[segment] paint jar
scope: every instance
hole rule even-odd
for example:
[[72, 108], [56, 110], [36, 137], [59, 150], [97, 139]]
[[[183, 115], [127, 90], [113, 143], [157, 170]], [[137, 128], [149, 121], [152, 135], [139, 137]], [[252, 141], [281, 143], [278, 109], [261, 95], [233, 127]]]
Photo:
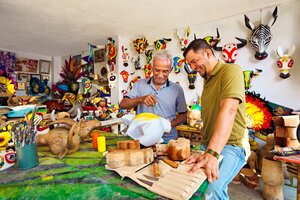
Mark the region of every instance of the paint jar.
[[102, 152], [101, 153], [106, 151], [106, 140], [105, 136], [101, 136], [97, 137], [98, 152]]
[[16, 147], [17, 161], [17, 165], [19, 169], [29, 169], [34, 167], [38, 165], [39, 163], [36, 143], [32, 144], [26, 145], [23, 147]]
[[100, 136], [100, 132], [98, 131], [93, 131], [92, 136], [92, 141], [93, 147], [96, 151], [98, 148], [97, 138]]

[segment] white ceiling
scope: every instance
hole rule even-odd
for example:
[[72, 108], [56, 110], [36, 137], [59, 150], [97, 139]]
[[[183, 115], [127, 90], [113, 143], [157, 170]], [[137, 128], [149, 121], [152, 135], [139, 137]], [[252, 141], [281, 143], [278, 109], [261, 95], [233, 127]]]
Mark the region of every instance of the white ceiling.
[[31, 53], [48, 56], [54, 56], [67, 55], [87, 48], [87, 43], [104, 44], [107, 36], [126, 35], [141, 35], [155, 33], [162, 31], [174, 30], [177, 28], [196, 25], [255, 10], [276, 5], [289, 0], [211, 0], [207, 1], [201, 0], [95, 0], [0, 0], [0, 48], [10, 50]]

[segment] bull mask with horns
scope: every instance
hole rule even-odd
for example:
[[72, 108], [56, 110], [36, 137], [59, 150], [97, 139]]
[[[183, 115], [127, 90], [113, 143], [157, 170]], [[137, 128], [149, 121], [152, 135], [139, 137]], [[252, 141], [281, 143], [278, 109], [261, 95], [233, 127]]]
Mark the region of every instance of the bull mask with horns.
[[[234, 37], [242, 43], [237, 44], [235, 43], [226, 44], [222, 47], [217, 47], [218, 43], [216, 43], [213, 47], [214, 50], [218, 51], [222, 51], [223, 53], [223, 58], [226, 63], [234, 63], [236, 60], [238, 53], [238, 51], [237, 50], [243, 47], [247, 44], [247, 41], [244, 39], [240, 39], [242, 38]], [[220, 35], [217, 27], [217, 33], [218, 37]]]

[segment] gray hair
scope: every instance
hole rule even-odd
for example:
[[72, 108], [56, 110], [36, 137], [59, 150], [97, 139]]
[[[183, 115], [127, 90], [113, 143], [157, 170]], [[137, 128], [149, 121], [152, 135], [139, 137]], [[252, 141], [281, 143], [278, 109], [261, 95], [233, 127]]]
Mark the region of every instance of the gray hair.
[[154, 59], [163, 60], [169, 61], [171, 67], [172, 67], [173, 61], [172, 55], [168, 52], [170, 51], [164, 50], [159, 50], [161, 51], [157, 51], [154, 53], [153, 60], [154, 62]]

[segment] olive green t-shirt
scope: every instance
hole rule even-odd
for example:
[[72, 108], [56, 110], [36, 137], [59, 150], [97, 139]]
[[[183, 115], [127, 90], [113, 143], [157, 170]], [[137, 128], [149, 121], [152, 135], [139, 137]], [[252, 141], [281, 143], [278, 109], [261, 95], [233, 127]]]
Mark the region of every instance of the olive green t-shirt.
[[246, 113], [245, 100], [245, 93], [244, 84], [243, 73], [241, 69], [238, 65], [219, 62], [213, 70], [211, 74], [207, 80], [204, 80], [203, 90], [201, 99], [202, 103], [202, 107], [203, 131], [203, 137], [201, 141], [204, 144], [208, 144], [213, 133], [214, 128], [217, 115], [219, 111], [220, 107], [220, 101], [227, 98], [235, 98], [240, 100], [240, 102], [235, 119], [230, 137], [226, 144], [236, 145], [243, 147], [243, 140], [247, 136], [246, 121], [245, 117]]

